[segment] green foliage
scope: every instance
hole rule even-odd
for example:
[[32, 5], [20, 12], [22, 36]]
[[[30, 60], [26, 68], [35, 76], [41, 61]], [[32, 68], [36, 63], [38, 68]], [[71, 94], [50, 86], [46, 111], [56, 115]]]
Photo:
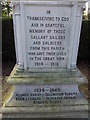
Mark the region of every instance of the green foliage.
[[[13, 27], [13, 23], [12, 18], [3, 18], [2, 21], [2, 47], [3, 57], [2, 55], [3, 61], [7, 62], [10, 61], [15, 61], [15, 49], [14, 40]], [[88, 21], [84, 20], [82, 23], [82, 27], [80, 41], [80, 45], [79, 49], [78, 60], [89, 60], [90, 62], [90, 55], [88, 49], [89, 44], [90, 46], [90, 21]]]
[[12, 10], [10, 4], [11, 3], [7, 1], [3, 1], [1, 2], [2, 6], [2, 17], [7, 17], [12, 16], [10, 14]]

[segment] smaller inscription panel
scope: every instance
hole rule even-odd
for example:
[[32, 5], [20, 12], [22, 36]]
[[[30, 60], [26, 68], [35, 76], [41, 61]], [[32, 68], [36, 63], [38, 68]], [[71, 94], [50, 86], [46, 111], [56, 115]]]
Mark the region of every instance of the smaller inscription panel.
[[7, 106], [13, 106], [15, 104], [18, 106], [36, 106], [41, 105], [45, 106], [60, 105], [72, 105], [81, 104], [82, 99], [83, 97], [79, 91], [78, 89], [78, 85], [77, 84], [75, 85], [31, 85], [33, 86], [28, 85], [24, 85], [20, 86], [21, 85], [16, 85], [16, 88], [14, 94], [12, 98], [8, 103]]
[[25, 21], [26, 43], [27, 63], [28, 68], [32, 69], [33, 68], [53, 69], [60, 68], [65, 68], [67, 67], [67, 63], [69, 51], [70, 35], [71, 14], [71, 6], [67, 6], [51, 5], [25, 5], [24, 17]]

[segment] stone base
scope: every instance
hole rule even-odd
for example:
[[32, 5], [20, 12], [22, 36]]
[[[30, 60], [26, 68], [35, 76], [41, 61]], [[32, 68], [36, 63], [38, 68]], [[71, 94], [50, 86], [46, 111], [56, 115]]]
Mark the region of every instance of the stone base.
[[41, 107], [33, 107], [35, 108], [31, 107], [7, 107], [3, 108], [3, 118], [88, 118], [88, 109], [87, 111], [88, 106], [86, 105], [79, 105], [77, 106], [62, 106], [56, 107], [50, 108], [52, 107], [46, 107], [48, 108], [44, 107], [43, 108]]
[[19, 118], [88, 118], [88, 97], [86, 93], [88, 93], [89, 92], [84, 90], [84, 85], [88, 84], [87, 80], [82, 74], [79, 70], [78, 68], [74, 71], [63, 70], [58, 72], [41, 72], [43, 73], [37, 72], [39, 73], [31, 72], [33, 73], [29, 72], [21, 71], [23, 72], [17, 71], [17, 66], [15, 66], [15, 67], [8, 79], [8, 83], [11, 84], [12, 88], [4, 102], [2, 110], [3, 112], [3, 117], [12, 118], [16, 117]]

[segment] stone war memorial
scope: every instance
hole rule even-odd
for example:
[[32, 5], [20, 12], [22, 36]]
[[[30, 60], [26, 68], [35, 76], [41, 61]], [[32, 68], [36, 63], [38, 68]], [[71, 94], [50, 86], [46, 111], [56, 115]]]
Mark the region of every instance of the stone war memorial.
[[15, 66], [7, 80], [7, 83], [12, 86], [12, 90], [8, 93], [7, 98], [4, 102], [3, 108], [2, 109], [3, 113], [6, 117], [33, 118], [88, 118], [88, 102], [87, 98], [82, 89], [82, 85], [88, 83], [86, 78], [80, 71], [77, 66], [77, 58], [80, 39], [80, 35], [82, 22], [82, 18], [83, 8], [87, 0], [35, 0], [16, 0], [12, 0], [11, 2], [13, 10], [13, 19], [14, 35], [16, 55], [16, 60], [17, 62]]

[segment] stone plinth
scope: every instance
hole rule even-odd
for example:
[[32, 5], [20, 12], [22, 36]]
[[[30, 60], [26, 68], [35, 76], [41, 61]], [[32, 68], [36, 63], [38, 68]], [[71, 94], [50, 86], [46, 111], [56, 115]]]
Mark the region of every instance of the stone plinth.
[[[76, 71], [66, 71], [68, 70], [63, 71], [47, 73], [42, 72], [34, 73], [24, 72], [16, 71], [17, 65], [16, 65], [8, 79], [8, 83], [12, 85], [10, 86], [13, 86], [12, 92], [8, 93], [8, 96], [5, 102], [5, 105], [3, 109], [3, 113], [4, 117], [10, 117], [10, 116], [14, 117], [16, 116], [21, 118], [22, 117], [29, 118], [27, 117], [34, 118], [53, 118], [51, 117], [58, 118], [82, 118], [88, 118], [88, 96], [87, 96], [82, 88], [83, 84], [87, 84], [88, 83], [87, 80], [79, 70], [77, 67]], [[79, 115], [80, 113], [80, 117]]]
[[8, 94], [6, 99], [3, 105], [3, 112], [4, 116], [8, 117], [31, 118], [88, 118], [88, 104], [87, 95], [85, 94], [82, 86], [88, 83], [86, 79], [77, 67], [76, 62], [77, 64], [77, 59], [79, 44], [80, 33], [81, 29], [82, 19], [83, 7], [86, 1], [84, 0], [77, 0], [70, 1], [72, 0], [48, 1], [28, 1], [30, 0], [24, 1], [12, 1], [13, 15], [14, 31], [15, 39], [16, 57], [17, 63], [7, 81], [12, 87]]

